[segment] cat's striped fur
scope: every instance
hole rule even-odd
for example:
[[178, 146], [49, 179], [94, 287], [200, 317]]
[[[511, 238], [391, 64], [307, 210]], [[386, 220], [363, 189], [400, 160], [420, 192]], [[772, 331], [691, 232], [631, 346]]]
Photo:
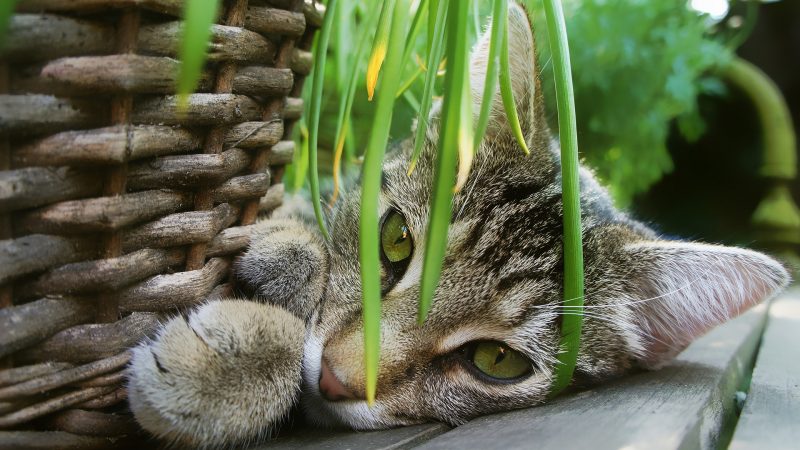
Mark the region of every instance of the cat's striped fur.
[[[394, 208], [405, 216], [416, 246], [406, 273], [383, 297], [381, 359], [376, 405], [368, 407], [364, 397], [363, 337], [358, 242], [359, 192], [356, 186], [345, 193], [328, 216], [332, 240], [327, 244], [316, 234], [315, 225], [299, 219], [266, 222], [235, 270], [242, 283], [260, 299], [283, 306], [306, 321], [301, 405], [313, 422], [369, 429], [437, 420], [456, 425], [480, 414], [535, 405], [547, 399], [554, 373], [558, 349], [562, 293], [562, 228], [559, 150], [548, 129], [537, 79], [533, 39], [525, 10], [512, 4], [509, 14], [511, 76], [519, 115], [532, 154], [523, 155], [508, 126], [498, 93], [494, 99], [489, 129], [464, 188], [455, 196], [446, 258], [430, 315], [422, 327], [416, 324], [417, 301], [439, 120], [434, 109], [422, 158], [411, 176], [406, 175], [412, 142], [399, 143], [385, 161], [379, 213]], [[736, 248], [660, 240], [652, 230], [617, 210], [589, 171], [582, 168], [581, 183], [586, 294], [586, 312], [575, 383], [595, 383], [641, 368], [657, 368], [705, 331], [775, 293], [789, 281], [782, 265], [759, 253]], [[528, 357], [534, 369], [530, 377], [511, 383], [500, 383], [475, 376], [456, 351], [466, 343], [478, 340], [500, 341]], [[183, 371], [186, 383], [204, 388], [208, 403], [193, 413], [205, 415], [211, 425], [217, 415], [245, 423], [238, 439], [257, 437], [275, 419], [241, 413], [252, 409], [225, 406], [236, 401], [245, 407], [258, 399], [230, 392], [198, 368], [197, 372]], [[169, 353], [177, 361], [185, 351], [182, 341], [163, 342], [169, 335], [163, 330], [155, 342], [140, 346], [133, 364], [132, 386], [147, 384], [152, 392], [176, 390], [155, 371], [151, 350]], [[132, 390], [134, 404], [150, 404], [150, 410], [134, 409], [142, 425], [158, 420], [186, 433], [204, 433], [198, 441], [213, 445], [238, 441], [228, 432], [184, 428], [184, 418], [157, 411], [142, 390]], [[484, 37], [472, 52], [473, 110], [478, 112], [487, 60], [487, 41]], [[350, 397], [330, 401], [320, 394], [320, 379], [326, 369]], [[267, 381], [260, 395], [282, 399], [294, 396], [292, 388], [270, 388]], [[265, 351], [274, 352], [277, 344], [264, 338]], [[230, 370], [252, 371], [248, 364], [232, 365]], [[288, 373], [261, 374], [264, 378], [291, 377]], [[242, 373], [243, 381], [258, 378], [258, 374]], [[215, 307], [221, 315], [234, 304]], [[282, 358], [290, 352], [268, 356]]]

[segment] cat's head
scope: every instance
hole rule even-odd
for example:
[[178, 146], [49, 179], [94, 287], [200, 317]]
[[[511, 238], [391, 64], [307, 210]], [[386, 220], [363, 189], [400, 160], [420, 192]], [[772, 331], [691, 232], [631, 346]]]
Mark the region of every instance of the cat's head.
[[[355, 188], [340, 199], [330, 221], [330, 274], [322, 303], [310, 322], [304, 361], [304, 402], [309, 415], [318, 422], [372, 428], [436, 420], [456, 424], [481, 414], [533, 405], [544, 401], [550, 391], [556, 369], [562, 308], [562, 230], [560, 165], [557, 148], [546, 125], [529, 20], [523, 8], [512, 4], [509, 13], [509, 39], [512, 86], [523, 131], [532, 153], [526, 156], [516, 143], [503, 109], [499, 92], [494, 96], [489, 129], [464, 188], [455, 196], [444, 265], [430, 314], [422, 327], [416, 321], [423, 252], [437, 141], [438, 113], [434, 107], [423, 155], [413, 175], [406, 175], [412, 143], [401, 144], [385, 160], [380, 198], [383, 288], [381, 358], [375, 406], [366, 405], [358, 240], [359, 192]], [[615, 377], [637, 368], [655, 368], [668, 361], [697, 337], [776, 292], [788, 283], [788, 274], [780, 264], [765, 255], [742, 249], [659, 239], [654, 232], [614, 208], [605, 191], [585, 169], [581, 176], [586, 298], [586, 310], [575, 382], [589, 383]], [[473, 111], [479, 111], [487, 60], [488, 38], [478, 42], [471, 56]]]

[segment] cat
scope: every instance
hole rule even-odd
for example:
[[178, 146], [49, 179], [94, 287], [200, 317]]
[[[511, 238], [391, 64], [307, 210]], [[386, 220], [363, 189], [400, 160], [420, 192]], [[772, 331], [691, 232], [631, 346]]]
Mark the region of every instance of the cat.
[[[406, 175], [413, 142], [401, 142], [385, 158], [380, 202], [381, 228], [382, 318], [381, 361], [375, 405], [366, 405], [358, 250], [360, 197], [357, 185], [344, 193], [326, 219], [332, 240], [325, 242], [307, 209], [292, 202], [258, 226], [247, 252], [235, 263], [235, 276], [254, 301], [230, 300], [212, 302], [165, 325], [155, 338], [137, 347], [131, 369], [130, 398], [139, 423], [158, 435], [195, 446], [220, 445], [263, 437], [291, 404], [302, 379], [300, 403], [312, 423], [366, 430], [437, 421], [458, 425], [479, 415], [540, 404], [549, 397], [557, 363], [563, 280], [561, 188], [559, 150], [546, 122], [530, 24], [526, 10], [511, 2], [508, 27], [512, 87], [523, 132], [532, 153], [523, 154], [507, 121], [499, 92], [494, 93], [488, 130], [464, 188], [454, 196], [444, 266], [429, 316], [421, 327], [416, 320], [423, 252], [438, 135], [439, 106], [433, 107], [422, 156], [413, 175]], [[580, 169], [586, 292], [582, 337], [573, 385], [590, 385], [638, 370], [660, 368], [704, 332], [776, 293], [789, 283], [789, 275], [782, 265], [766, 255], [746, 249], [661, 239], [653, 230], [616, 209], [589, 169]], [[471, 51], [472, 111], [479, 111], [488, 59], [488, 30]]]

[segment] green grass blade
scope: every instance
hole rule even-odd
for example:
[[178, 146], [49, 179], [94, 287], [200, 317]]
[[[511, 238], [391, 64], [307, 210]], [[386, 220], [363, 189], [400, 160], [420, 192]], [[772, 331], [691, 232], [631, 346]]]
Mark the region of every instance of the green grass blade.
[[[423, 67], [419, 66], [414, 72], [406, 81], [402, 83], [396, 94], [396, 97], [400, 97], [408, 90], [424, 71]], [[405, 58], [404, 61], [408, 61]]]
[[336, 77], [335, 82], [338, 93], [343, 92], [346, 84], [346, 79], [348, 63], [348, 59], [352, 52], [352, 31], [355, 25], [353, 19], [355, 7], [354, 2], [348, 1], [340, 1], [337, 5], [336, 16], [334, 20], [337, 25], [333, 30], [333, 51], [335, 58]]
[[380, 343], [381, 290], [379, 242], [379, 201], [382, 172], [382, 165], [391, 125], [395, 94], [401, 80], [403, 44], [408, 20], [408, 0], [397, 0], [394, 8], [389, 35], [387, 40], [386, 63], [392, 70], [385, 71], [378, 92], [374, 122], [367, 146], [362, 171], [362, 192], [360, 218], [359, 256], [362, 284], [362, 290], [367, 402], [373, 405], [375, 398], [379, 365]]
[[17, 0], [4, 0], [0, 5], [0, 51], [4, 47], [9, 26]]
[[471, 89], [469, 83], [469, 75], [467, 72], [466, 81], [462, 85], [462, 97], [470, 101], [461, 101], [459, 130], [457, 146], [458, 150], [458, 168], [454, 192], [459, 192], [465, 184], [472, 166], [474, 156], [473, 145], [473, 135], [474, 131], [472, 127], [472, 102]]
[[508, 8], [508, 0], [495, 0], [493, 9], [489, 52], [485, 82], [479, 117], [475, 128], [474, 143], [474, 151], [477, 152], [485, 134], [487, 127], [492, 104], [498, 81], [498, 71], [500, 64], [500, 51], [506, 31]]
[[409, 60], [416, 45], [416, 41], [422, 28], [421, 24], [423, 23], [424, 19], [428, 12], [428, 4], [430, 0], [421, 0], [415, 13], [408, 36], [406, 40], [402, 61], [405, 63]]
[[411, 91], [406, 90], [402, 95], [403, 99], [411, 106], [412, 110], [417, 111], [419, 110], [420, 106], [419, 102]]
[[[354, 143], [354, 139], [350, 138], [351, 139], [346, 138], [344, 141], [344, 158], [348, 165], [360, 164], [358, 157], [356, 154], [356, 144]], [[346, 136], [354, 136], [353, 127], [352, 123], [348, 118], [347, 126], [345, 130]]]
[[308, 123], [309, 129], [309, 177], [313, 207], [320, 231], [328, 241], [330, 238], [322, 212], [319, 183], [318, 163], [317, 159], [318, 147], [319, 124], [326, 62], [328, 45], [338, 0], [329, 0], [322, 27], [319, 32], [314, 52], [314, 63]]
[[473, 5], [472, 16], [474, 32], [474, 36], [480, 36], [481, 32], [480, 9], [480, 2], [474, 0]]
[[413, 172], [425, 141], [428, 123], [428, 116], [431, 107], [438, 68], [444, 51], [444, 38], [447, 21], [446, 19], [449, 1], [445, 0], [441, 0], [430, 4], [437, 3], [437, 8], [435, 14], [435, 18], [426, 66], [426, 70], [423, 92], [420, 104], [415, 134], [414, 147], [408, 171], [409, 176]]
[[[465, 115], [465, 108], [471, 107], [472, 98], [465, 89], [469, 89], [469, 49], [466, 37], [469, 25], [470, 1], [460, 0], [451, 3], [447, 16], [447, 68], [444, 84], [444, 94], [438, 156], [436, 164], [429, 220], [425, 244], [424, 262], [420, 290], [420, 299], [418, 315], [419, 322], [423, 323], [430, 309], [439, 279], [447, 245], [447, 236], [451, 215], [453, 190], [459, 146], [466, 146], [471, 153], [472, 139], [466, 140], [464, 130], [473, 127], [471, 114]], [[471, 104], [465, 107], [464, 103]]]
[[355, 96], [357, 91], [358, 71], [367, 48], [366, 42], [369, 34], [374, 28], [378, 15], [381, 10], [379, 2], [373, 2], [370, 7], [367, 18], [362, 25], [357, 39], [356, 50], [350, 65], [350, 69], [345, 78], [348, 82], [343, 96], [339, 102], [335, 140], [333, 177], [334, 189], [331, 199], [331, 203], [335, 202], [338, 197], [340, 186], [341, 162], [346, 139], [350, 125], [350, 117]]
[[433, 31], [437, 22], [439, 17], [437, 12], [440, 4], [440, 0], [431, 0], [428, 2], [427, 29], [427, 44], [426, 48], [431, 50], [433, 43], [434, 35]]
[[517, 141], [520, 146], [526, 154], [529, 154], [529, 150], [520, 126], [511, 84], [508, 45], [508, 33], [503, 33], [502, 46], [500, 54], [500, 74], [499, 78], [503, 103], [505, 111]]
[[177, 85], [177, 92], [179, 96], [179, 103], [185, 105], [189, 94], [193, 93], [198, 85], [205, 62], [213, 25], [219, 9], [219, 0], [187, 0], [184, 9], [184, 20], [182, 36], [180, 41], [179, 58], [181, 62]]
[[294, 153], [292, 165], [294, 169], [293, 182], [293, 192], [296, 193], [302, 188], [307, 176], [309, 157], [308, 130], [305, 123], [302, 119], [298, 124], [300, 137], [300, 151]]
[[[366, 84], [369, 101], [373, 99], [374, 93], [380, 70], [387, 52], [387, 48], [390, 30], [390, 24], [394, 10], [395, 0], [384, 0], [383, 5], [368, 64], [366, 78]], [[406, 16], [407, 9], [401, 13]]]
[[584, 290], [578, 153], [577, 131], [571, 66], [565, 21], [560, 0], [543, 0], [553, 64], [558, 115], [559, 133], [561, 148], [562, 192], [564, 232], [563, 243], [564, 265], [564, 305], [570, 313], [562, 317], [559, 365], [556, 370], [556, 377], [551, 393], [554, 395], [570, 385], [577, 359], [581, 336]]

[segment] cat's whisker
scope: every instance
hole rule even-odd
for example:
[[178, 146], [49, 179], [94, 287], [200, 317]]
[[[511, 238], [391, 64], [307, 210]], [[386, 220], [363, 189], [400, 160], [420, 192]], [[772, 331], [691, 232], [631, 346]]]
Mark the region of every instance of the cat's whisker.
[[544, 63], [539, 71], [539, 77], [541, 77], [552, 62], [552, 56], [550, 56], [545, 63]]
[[[622, 306], [626, 306], [644, 303], [670, 296], [690, 288], [695, 284], [708, 276], [708, 273], [703, 273], [679, 288], [664, 293], [660, 295], [648, 298], [616, 303], [599, 305], [588, 305], [584, 304], [581, 308], [588, 309], [618, 308]], [[561, 308], [567, 310], [573, 310], [577, 307], [566, 305], [559, 305], [559, 303], [564, 303], [578, 299], [579, 297], [571, 299], [561, 300], [555, 304], [543, 305], [537, 305], [533, 308]], [[588, 297], [584, 294], [584, 301]]]
[[[638, 327], [632, 330], [635, 334], [652, 342], [656, 342], [662, 344], [667, 348], [675, 348], [674, 344], [659, 338], [644, 328]], [[557, 315], [565, 316], [570, 315], [579, 315], [583, 317], [586, 317], [608, 323], [618, 327], [623, 324], [623, 323], [611, 317], [594, 314], [580, 314], [564, 312], [557, 312]]]

